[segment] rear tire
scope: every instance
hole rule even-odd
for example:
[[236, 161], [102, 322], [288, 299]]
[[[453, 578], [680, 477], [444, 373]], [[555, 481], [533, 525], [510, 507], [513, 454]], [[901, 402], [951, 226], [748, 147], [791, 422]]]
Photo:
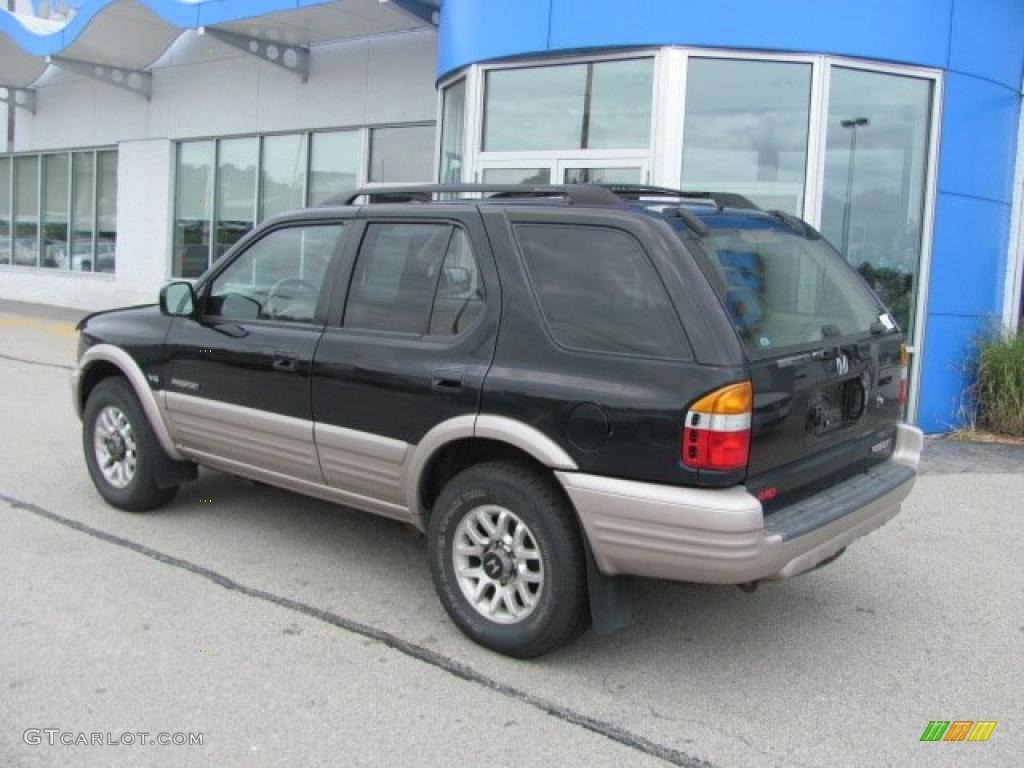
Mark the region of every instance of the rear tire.
[[536, 658], [571, 642], [585, 630], [589, 620], [585, 554], [581, 534], [572, 509], [550, 476], [527, 464], [498, 461], [479, 464], [463, 471], [448, 482], [433, 507], [428, 534], [428, 547], [435, 586], [444, 608], [459, 628], [474, 641], [497, 652], [519, 658]]
[[115, 377], [102, 380], [89, 395], [83, 414], [83, 448], [87, 467], [95, 487], [109, 504], [125, 511], [138, 512], [152, 510], [169, 502], [176, 494], [178, 486], [160, 487], [156, 481], [156, 461], [162, 450], [133, 390], [125, 378]]

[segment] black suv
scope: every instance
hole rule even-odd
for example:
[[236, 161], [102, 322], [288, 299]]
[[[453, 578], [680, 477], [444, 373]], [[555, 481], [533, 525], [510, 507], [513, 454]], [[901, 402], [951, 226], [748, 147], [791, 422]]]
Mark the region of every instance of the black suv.
[[98, 491], [114, 506], [137, 512], [162, 505], [203, 465], [411, 523], [426, 533], [436, 590], [453, 621], [476, 642], [519, 658], [540, 655], [574, 639], [592, 617], [600, 630], [621, 616], [619, 574], [754, 587], [759, 580], [790, 577], [832, 560], [852, 541], [893, 518], [914, 482], [922, 441], [920, 431], [900, 423], [906, 392], [906, 353], [895, 321], [854, 270], [809, 225], [782, 213], [761, 211], [741, 196], [622, 186], [486, 187], [469, 185], [365, 189], [339, 203], [276, 217], [245, 237], [195, 283], [173, 282], [161, 292], [160, 305], [94, 314], [83, 321], [73, 400], [83, 419], [85, 460]]

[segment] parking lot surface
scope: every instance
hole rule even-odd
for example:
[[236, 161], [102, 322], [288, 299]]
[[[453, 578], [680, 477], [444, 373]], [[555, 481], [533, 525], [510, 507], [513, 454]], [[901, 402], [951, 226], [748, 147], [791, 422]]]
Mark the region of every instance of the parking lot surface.
[[[433, 592], [422, 538], [402, 525], [207, 470], [162, 511], [134, 516], [107, 507], [93, 489], [81, 457], [80, 427], [68, 396], [75, 313], [0, 302], [0, 766], [276, 765], [759, 766], [1017, 766], [1024, 751], [1024, 600], [1024, 479], [1020, 454], [999, 447], [1000, 462], [972, 449], [963, 464], [948, 445], [923, 476], [900, 516], [825, 569], [745, 594], [735, 588], [652, 582], [636, 584], [634, 625], [606, 639], [589, 633], [573, 646], [531, 663], [509, 660], [471, 644], [449, 622]], [[29, 728], [88, 734], [202, 734], [202, 745], [117, 744], [67, 746], [25, 743]], [[999, 723], [985, 743], [921, 743], [921, 734], [931, 720], [993, 720]]]

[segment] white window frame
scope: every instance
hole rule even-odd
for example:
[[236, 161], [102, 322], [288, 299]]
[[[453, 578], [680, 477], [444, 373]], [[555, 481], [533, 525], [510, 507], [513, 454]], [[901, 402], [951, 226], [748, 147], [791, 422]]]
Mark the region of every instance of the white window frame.
[[[1007, 268], [1004, 286], [1004, 297], [1002, 319], [1004, 331], [1008, 333], [1016, 333], [1021, 327], [1021, 320], [1024, 285], [1024, 110], [1022, 108], [1019, 121], [1017, 149], [1010, 236], [1007, 257]], [[1020, 91], [1024, 96], [1024, 82]]]

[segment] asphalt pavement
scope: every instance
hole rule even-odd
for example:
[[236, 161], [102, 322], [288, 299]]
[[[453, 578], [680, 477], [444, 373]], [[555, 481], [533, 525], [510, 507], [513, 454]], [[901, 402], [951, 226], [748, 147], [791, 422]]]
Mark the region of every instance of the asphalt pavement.
[[[973, 451], [960, 464], [948, 444], [893, 522], [854, 545], [833, 565], [787, 582], [766, 584], [750, 596], [735, 588], [655, 582], [637, 584], [634, 625], [606, 639], [589, 633], [571, 647], [530, 663], [507, 659], [473, 645], [450, 624], [433, 592], [422, 538], [396, 523], [207, 470], [161, 511], [135, 516], [107, 507], [92, 488], [81, 455], [81, 436], [69, 393], [76, 313], [0, 302], [0, 766], [452, 766], [1017, 766], [1024, 751], [1024, 535], [1024, 482], [1018, 453], [999, 463]], [[998, 723], [987, 742], [920, 742], [931, 720], [992, 720]], [[202, 744], [153, 743], [192, 737]]]

